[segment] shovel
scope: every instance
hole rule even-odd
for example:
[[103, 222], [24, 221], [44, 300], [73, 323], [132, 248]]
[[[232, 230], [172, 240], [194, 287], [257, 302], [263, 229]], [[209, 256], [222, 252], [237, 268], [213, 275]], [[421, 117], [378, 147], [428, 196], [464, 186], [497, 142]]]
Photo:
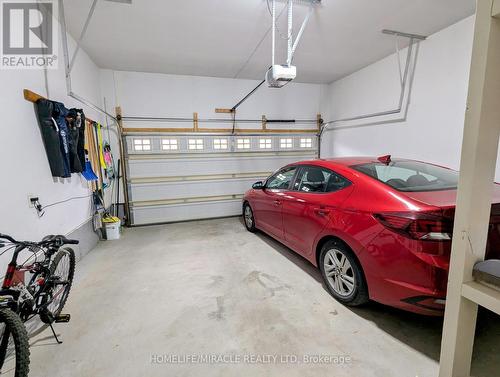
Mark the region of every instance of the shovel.
[[94, 181], [98, 180], [98, 178], [94, 172], [92, 168], [91, 164], [88, 157], [88, 152], [89, 151], [85, 150], [85, 160], [86, 160], [84, 172], [83, 170], [82, 175], [87, 181]]

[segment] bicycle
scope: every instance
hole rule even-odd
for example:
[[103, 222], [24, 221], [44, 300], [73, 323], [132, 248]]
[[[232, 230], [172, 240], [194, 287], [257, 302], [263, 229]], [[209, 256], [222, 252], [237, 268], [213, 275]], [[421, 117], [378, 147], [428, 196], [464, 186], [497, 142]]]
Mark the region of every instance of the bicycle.
[[[44, 237], [41, 242], [18, 241], [7, 235], [0, 234], [0, 248], [8, 248], [0, 254], [14, 249], [13, 255], [6, 272], [0, 292], [0, 326], [3, 324], [3, 329], [0, 328], [0, 374], [14, 371], [13, 377], [27, 377], [29, 370], [29, 347], [27, 331], [23, 323], [38, 315], [43, 323], [47, 324], [51, 328], [53, 336], [58, 344], [62, 343], [58, 338], [53, 327], [53, 323], [69, 322], [70, 314], [61, 314], [69, 294], [74, 276], [75, 264], [75, 254], [71, 248], [63, 248], [64, 245], [80, 243], [76, 240], [71, 240], [61, 235], [52, 235]], [[31, 264], [18, 264], [19, 253], [26, 249], [36, 256]], [[26, 285], [25, 279], [25, 272], [33, 274]]]

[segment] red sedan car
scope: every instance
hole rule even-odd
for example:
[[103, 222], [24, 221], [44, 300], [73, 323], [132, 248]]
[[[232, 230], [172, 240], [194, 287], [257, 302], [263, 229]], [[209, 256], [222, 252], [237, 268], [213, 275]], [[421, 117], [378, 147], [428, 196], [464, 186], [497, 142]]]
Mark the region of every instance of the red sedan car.
[[[370, 299], [384, 304], [427, 315], [442, 315], [444, 310], [458, 176], [458, 172], [438, 166], [413, 160], [393, 159], [386, 156], [379, 158], [341, 158], [299, 162], [282, 168], [264, 182], [257, 182], [245, 195], [243, 201], [243, 215], [246, 228], [252, 232], [259, 229], [275, 238], [319, 267], [329, 291], [339, 301], [348, 305], [361, 305]], [[500, 204], [493, 204], [487, 257], [498, 257], [500, 242]], [[500, 186], [495, 185], [492, 203], [500, 203]]]

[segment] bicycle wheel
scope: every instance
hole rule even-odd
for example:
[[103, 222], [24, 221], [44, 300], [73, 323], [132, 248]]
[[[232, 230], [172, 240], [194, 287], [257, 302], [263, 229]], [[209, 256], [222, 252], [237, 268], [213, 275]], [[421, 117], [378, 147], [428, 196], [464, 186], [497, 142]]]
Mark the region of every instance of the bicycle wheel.
[[29, 372], [29, 354], [30, 356], [28, 337], [26, 330], [19, 316], [14, 312], [6, 307], [0, 310], [0, 373], [2, 376], [17, 377], [27, 377]]
[[53, 278], [56, 277], [59, 282], [53, 287], [51, 294], [53, 301], [48, 305], [47, 309], [51, 312], [54, 317], [60, 314], [67, 300], [71, 288], [74, 275], [76, 261], [74, 251], [69, 248], [61, 248], [54, 257], [50, 267], [50, 271]]

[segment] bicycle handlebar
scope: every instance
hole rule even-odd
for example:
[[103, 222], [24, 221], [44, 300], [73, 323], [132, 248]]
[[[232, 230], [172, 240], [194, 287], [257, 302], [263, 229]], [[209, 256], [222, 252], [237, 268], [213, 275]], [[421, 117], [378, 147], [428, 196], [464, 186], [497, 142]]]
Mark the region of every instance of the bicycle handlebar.
[[63, 244], [79, 244], [79, 240], [66, 239], [65, 237]]
[[65, 236], [61, 235], [50, 235], [45, 237], [44, 237], [41, 243], [39, 244], [54, 244], [57, 246], [61, 246], [67, 244], [78, 244], [79, 242], [78, 240], [74, 240], [68, 239]]
[[7, 235], [1, 234], [0, 232], [0, 239], [5, 239], [13, 243], [18, 243], [18, 241], [17, 241], [11, 237]]
[[35, 242], [17, 241], [13, 238], [7, 235], [3, 234], [0, 233], [0, 239], [4, 239], [9, 241], [15, 244], [33, 244], [42, 245], [51, 244], [62, 245], [60, 246], [67, 244], [79, 244], [78, 240], [67, 239], [65, 236], [61, 235], [53, 236], [54, 235], [45, 237], [42, 241], [37, 243]]

